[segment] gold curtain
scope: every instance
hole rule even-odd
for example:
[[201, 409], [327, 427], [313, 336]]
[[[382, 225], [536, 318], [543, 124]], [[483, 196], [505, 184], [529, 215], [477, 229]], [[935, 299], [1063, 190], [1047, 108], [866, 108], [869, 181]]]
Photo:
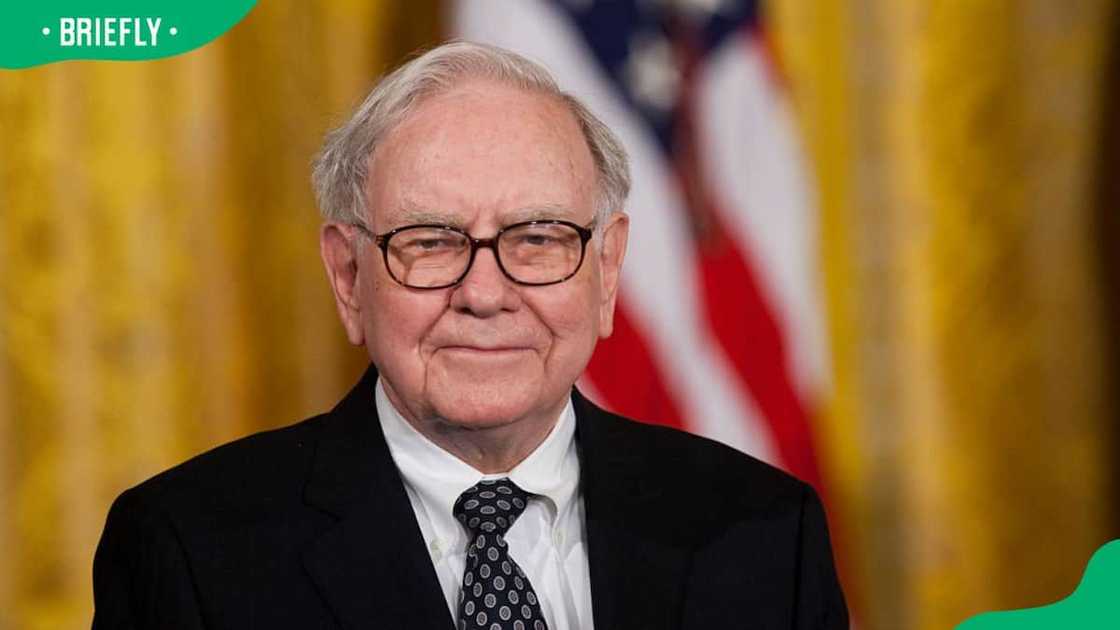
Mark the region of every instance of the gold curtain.
[[1098, 165], [1106, 55], [1115, 10], [1108, 1], [988, 0], [949, 2], [773, 0], [768, 6], [779, 49], [818, 176], [835, 383], [830, 413], [823, 425], [838, 511], [847, 534], [848, 588], [863, 628], [944, 629], [980, 611], [1042, 605], [1066, 596], [1075, 586], [1092, 551], [1117, 534], [1110, 506], [1116, 496], [1110, 459], [1116, 409], [1110, 399], [1103, 278], [1097, 215]]
[[87, 628], [92, 610], [89, 563], [110, 502], [121, 490], [204, 449], [260, 428], [282, 425], [328, 407], [353, 382], [365, 362], [361, 351], [346, 346], [316, 254], [318, 217], [309, 185], [309, 163], [326, 129], [341, 119], [385, 69], [407, 52], [438, 39], [436, 3], [264, 1], [240, 24], [214, 43], [180, 57], [144, 63], [71, 62], [0, 74], [0, 545], [0, 629]]

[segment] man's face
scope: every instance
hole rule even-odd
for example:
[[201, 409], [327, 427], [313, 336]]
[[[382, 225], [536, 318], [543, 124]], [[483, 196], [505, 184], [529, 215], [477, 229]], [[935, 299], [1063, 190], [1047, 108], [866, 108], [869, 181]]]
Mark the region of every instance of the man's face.
[[[380, 250], [368, 240], [360, 239], [350, 282], [345, 269], [335, 272], [348, 255], [338, 250], [353, 231], [329, 226], [324, 229], [324, 254], [351, 342], [365, 344], [392, 402], [412, 420], [442, 419], [456, 426], [480, 428], [505, 425], [528, 418], [555, 417], [590, 357], [597, 338], [610, 334], [618, 272], [625, 247], [627, 224], [624, 216], [616, 213], [608, 222], [604, 236], [591, 239], [580, 271], [564, 283], [546, 286], [519, 286], [501, 272], [490, 249], [480, 249], [466, 278], [457, 286], [434, 290], [409, 289], [396, 283], [386, 272]], [[386, 137], [373, 156], [367, 188], [370, 228], [376, 233], [419, 222], [457, 226], [478, 239], [492, 237], [500, 228], [521, 221], [540, 218], [564, 219], [585, 227], [593, 220], [596, 189], [593, 160], [574, 115], [552, 98], [481, 80], [468, 82], [423, 102]]]

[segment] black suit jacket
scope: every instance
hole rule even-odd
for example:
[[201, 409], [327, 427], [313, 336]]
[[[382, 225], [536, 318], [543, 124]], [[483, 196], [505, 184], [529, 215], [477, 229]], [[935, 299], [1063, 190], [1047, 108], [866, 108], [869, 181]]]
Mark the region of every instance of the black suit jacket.
[[[94, 562], [95, 630], [134, 628], [180, 629], [314, 628], [448, 630], [454, 627], [411, 506], [377, 421], [373, 394], [376, 372], [372, 369], [331, 412], [283, 429], [257, 434], [210, 451], [124, 492], [112, 505]], [[812, 488], [772, 467], [718, 443], [664, 428], [636, 423], [601, 410], [575, 392], [574, 397], [595, 628], [607, 629], [828, 629], [849, 627], [844, 600], [836, 577], [823, 511]]]

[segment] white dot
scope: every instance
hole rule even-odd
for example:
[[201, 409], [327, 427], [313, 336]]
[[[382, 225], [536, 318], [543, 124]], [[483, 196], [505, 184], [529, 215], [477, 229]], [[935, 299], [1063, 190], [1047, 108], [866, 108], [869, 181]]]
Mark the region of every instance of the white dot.
[[178, 29], [175, 27], [171, 27], [169, 30], [170, 35], [174, 36], [178, 34]]
[[50, 34], [50, 28], [48, 27], [43, 27], [41, 30], [42, 34], [45, 36]]

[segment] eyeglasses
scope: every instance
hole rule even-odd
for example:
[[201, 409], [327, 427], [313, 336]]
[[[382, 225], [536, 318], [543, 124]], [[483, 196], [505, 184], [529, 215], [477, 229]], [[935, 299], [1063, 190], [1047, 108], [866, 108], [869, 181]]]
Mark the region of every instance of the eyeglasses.
[[594, 221], [586, 227], [562, 220], [535, 220], [513, 224], [500, 229], [493, 238], [478, 239], [455, 227], [432, 224], [407, 225], [376, 235], [364, 225], [355, 222], [356, 227], [373, 240], [382, 252], [387, 271], [394, 280], [403, 286], [416, 289], [440, 289], [456, 285], [466, 277], [480, 248], [490, 248], [501, 271], [511, 280], [521, 285], [540, 286], [561, 283], [575, 275], [581, 267], [587, 243], [593, 235]]

